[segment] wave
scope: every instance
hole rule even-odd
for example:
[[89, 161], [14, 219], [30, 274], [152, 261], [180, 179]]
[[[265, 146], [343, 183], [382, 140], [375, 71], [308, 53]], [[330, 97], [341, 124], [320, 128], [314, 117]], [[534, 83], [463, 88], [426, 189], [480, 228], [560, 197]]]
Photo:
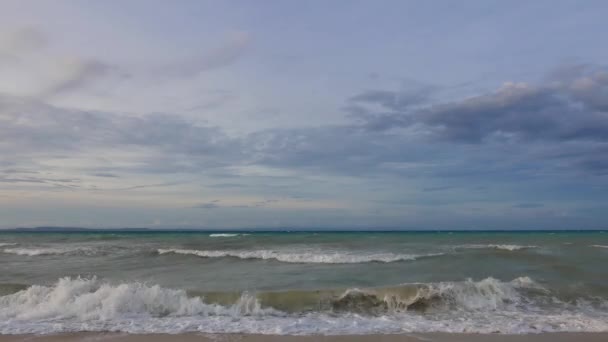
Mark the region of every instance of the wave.
[[[524, 276], [507, 282], [491, 278], [475, 281], [403, 284], [393, 287], [362, 289], [294, 291], [258, 293], [245, 292], [224, 303], [218, 303], [212, 294], [194, 295], [183, 290], [134, 282], [114, 284], [94, 278], [69, 278], [65, 277], [50, 286], [35, 285], [11, 294], [0, 297], [0, 334], [45, 333], [76, 331], [120, 331], [132, 333], [174, 333], [185, 332], [222, 333], [294, 334], [351, 334], [429, 332], [525, 333], [549, 331], [608, 331], [608, 314], [587, 309], [577, 311], [563, 303], [553, 311], [542, 309], [529, 291], [543, 290], [534, 293], [550, 299], [551, 294], [531, 279]], [[301, 306], [296, 310], [284, 310], [274, 307], [291, 301], [295, 298], [311, 302], [318, 301], [316, 306]]]
[[13, 246], [17, 245], [17, 243], [1, 243], [0, 241], [0, 247]]
[[510, 251], [516, 251], [520, 250], [538, 248], [538, 246], [532, 245], [525, 245], [503, 244], [471, 244], [467, 245], [459, 246], [459, 248], [472, 249], [494, 249]]
[[185, 291], [163, 288], [157, 285], [150, 286], [142, 283], [124, 283], [115, 285], [100, 281], [96, 278], [72, 278], [66, 277], [60, 279], [52, 286], [41, 286], [35, 285], [11, 295], [0, 297], [0, 320], [9, 320], [13, 319], [22, 320], [60, 318], [77, 318], [83, 320], [106, 320], [128, 316], [141, 315], [149, 317], [161, 317], [199, 315], [207, 316], [212, 315], [254, 315], [271, 314], [274, 310], [263, 310], [254, 297], [244, 293], [238, 302], [228, 308], [204, 303], [200, 297], [189, 298]]
[[275, 260], [288, 263], [308, 263], [331, 264], [365, 263], [372, 262], [381, 262], [385, 263], [401, 261], [415, 260], [421, 258], [443, 255], [442, 253], [415, 255], [413, 254], [401, 254], [385, 253], [363, 254], [352, 252], [337, 252], [305, 251], [297, 252], [269, 250], [203, 250], [181, 249], [157, 249], [159, 255], [168, 254], [193, 255], [205, 258], [213, 258], [232, 257], [242, 259], [250, 259]]
[[453, 282], [406, 284], [393, 288], [369, 289], [365, 290], [349, 289], [336, 300], [332, 304], [335, 309], [353, 311], [370, 312], [377, 312], [408, 310], [425, 311], [432, 310], [436, 311], [455, 310], [495, 310], [510, 305], [516, 305], [522, 302], [522, 296], [516, 289], [525, 288], [543, 289], [528, 277], [517, 278], [510, 282], [503, 282], [490, 277], [477, 282], [470, 279], [464, 282]]
[[209, 237], [235, 237], [240, 235], [241, 234], [231, 233], [216, 233], [214, 234], [210, 234]]
[[600, 248], [608, 248], [608, 245], [591, 245], [591, 247]]
[[89, 255], [94, 252], [89, 248], [79, 247], [53, 247], [44, 248], [6, 248], [1, 251], [7, 254], [12, 254], [24, 256], [38, 256], [55, 255], [78, 254]]

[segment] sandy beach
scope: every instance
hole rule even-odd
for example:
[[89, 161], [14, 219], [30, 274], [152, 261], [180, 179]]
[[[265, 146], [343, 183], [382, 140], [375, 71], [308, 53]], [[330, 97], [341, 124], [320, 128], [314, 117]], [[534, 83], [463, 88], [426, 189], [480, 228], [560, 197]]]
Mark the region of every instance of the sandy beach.
[[73, 333], [71, 334], [39, 335], [0, 335], [0, 342], [24, 342], [28, 341], [39, 342], [76, 342], [85, 341], [89, 342], [98, 341], [125, 342], [155, 342], [168, 341], [191, 342], [280, 342], [386, 342], [478, 342], [484, 341], [501, 342], [565, 342], [569, 341], [592, 342], [601, 342], [608, 341], [608, 333], [550, 333], [515, 335], [491, 334], [448, 334], [444, 333], [384, 335], [299, 336], [271, 335], [237, 334], [133, 334], [107, 333]]

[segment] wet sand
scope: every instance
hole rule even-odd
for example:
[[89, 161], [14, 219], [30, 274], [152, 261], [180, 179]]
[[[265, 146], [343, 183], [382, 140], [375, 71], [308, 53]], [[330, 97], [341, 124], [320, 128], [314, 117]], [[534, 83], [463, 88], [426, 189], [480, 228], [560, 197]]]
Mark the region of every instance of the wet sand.
[[516, 335], [484, 334], [451, 334], [441, 333], [385, 335], [352, 335], [330, 336], [300, 336], [266, 335], [224, 334], [133, 334], [111, 333], [73, 333], [71, 334], [39, 335], [0, 335], [0, 342], [23, 342], [27, 341], [38, 342], [94, 342], [98, 341], [117, 342], [157, 342], [166, 341], [189, 342], [302, 342], [480, 342], [484, 341], [495, 342], [567, 342], [571, 341], [584, 342], [608, 342], [608, 333], [551, 333]]

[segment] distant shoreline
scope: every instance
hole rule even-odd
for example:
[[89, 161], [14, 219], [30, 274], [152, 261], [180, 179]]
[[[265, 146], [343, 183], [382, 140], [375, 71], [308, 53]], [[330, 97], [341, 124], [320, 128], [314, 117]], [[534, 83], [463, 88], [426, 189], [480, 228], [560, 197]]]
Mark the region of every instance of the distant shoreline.
[[0, 229], [0, 233], [10, 232], [13, 233], [35, 233], [39, 232], [48, 233], [136, 233], [358, 233], [468, 233], [608, 233], [608, 229], [565, 229], [557, 230], [549, 229], [545, 230], [541, 229], [532, 229], [528, 230], [524, 229], [506, 230], [499, 229], [495, 230], [477, 230], [473, 229], [463, 230], [442, 229], [436, 230], [382, 229], [314, 229], [283, 228], [271, 229], [266, 228], [252, 229], [216, 229], [194, 228], [189, 229], [181, 228], [98, 228], [73, 227], [34, 227], [30, 228], [10, 228]]

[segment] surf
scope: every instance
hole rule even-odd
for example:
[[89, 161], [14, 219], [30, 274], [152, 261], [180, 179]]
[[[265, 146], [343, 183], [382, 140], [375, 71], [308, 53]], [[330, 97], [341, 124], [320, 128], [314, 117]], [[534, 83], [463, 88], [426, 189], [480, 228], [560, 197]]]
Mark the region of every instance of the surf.
[[190, 255], [205, 258], [224, 258], [229, 257], [247, 260], [248, 259], [273, 260], [288, 263], [340, 264], [357, 263], [366, 263], [373, 262], [388, 263], [400, 261], [409, 261], [427, 257], [439, 256], [443, 253], [419, 254], [372, 253], [365, 254], [350, 252], [334, 251], [289, 251], [267, 250], [204, 250], [182, 249], [157, 249], [158, 255], [167, 255], [171, 254], [180, 255]]
[[182, 332], [288, 334], [298, 335], [319, 334], [357, 334], [413, 332], [480, 332], [523, 333], [557, 331], [608, 331], [607, 314], [589, 309], [574, 312], [572, 304], [553, 300], [560, 305], [553, 310], [543, 309], [536, 296], [553, 299], [553, 293], [530, 278], [524, 276], [508, 281], [501, 281], [491, 277], [479, 280], [431, 283], [409, 283], [386, 287], [257, 292], [247, 291], [231, 294], [168, 288], [157, 285], [135, 282], [114, 283], [96, 278], [68, 277], [61, 278], [51, 285], [34, 285], [0, 297], [0, 333], [6, 334], [81, 331], [119, 331], [135, 333], [177, 333]]

